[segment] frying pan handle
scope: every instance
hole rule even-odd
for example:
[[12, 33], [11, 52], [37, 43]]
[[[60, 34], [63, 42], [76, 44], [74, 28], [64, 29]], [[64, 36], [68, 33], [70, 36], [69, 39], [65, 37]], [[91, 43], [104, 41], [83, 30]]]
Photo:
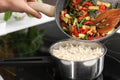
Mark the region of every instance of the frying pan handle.
[[28, 2], [28, 5], [35, 10], [39, 12], [41, 12], [50, 17], [54, 17], [55, 13], [55, 6], [54, 6], [40, 2]]

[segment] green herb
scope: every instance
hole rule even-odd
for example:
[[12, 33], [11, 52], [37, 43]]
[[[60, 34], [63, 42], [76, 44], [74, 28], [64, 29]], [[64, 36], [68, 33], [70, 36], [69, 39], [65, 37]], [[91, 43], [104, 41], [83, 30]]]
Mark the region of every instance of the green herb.
[[92, 0], [85, 0], [87, 2]]
[[78, 12], [74, 10], [73, 12], [74, 18], [76, 16]]
[[79, 26], [81, 27], [86, 20], [84, 17], [80, 22]]
[[88, 11], [91, 16], [95, 18], [97, 15], [95, 10], [90, 10]]
[[66, 0], [65, 4], [66, 2], [65, 7], [65, 8], [68, 7], [68, 6], [70, 2], [70, 0]]
[[39, 2], [44, 2], [41, 0], [36, 0]]
[[30, 14], [27, 14], [27, 16], [32, 17], [34, 17]]
[[95, 1], [93, 0], [90, 1], [95, 5], [97, 5]]
[[95, 6], [96, 4], [95, 0], [85, 0], [88, 2], [92, 2]]
[[67, 31], [69, 30], [65, 27], [63, 27], [64, 32], [65, 31]]
[[96, 37], [97, 35], [98, 34], [93, 34], [92, 37]]
[[78, 22], [76, 22], [76, 25], [79, 31], [80, 27], [80, 26]]
[[87, 40], [88, 40], [88, 33], [87, 35], [86, 33], [84, 38]]
[[7, 21], [11, 18], [12, 14], [12, 12], [10, 11], [6, 11], [8, 12], [5, 12], [4, 16], [4, 20]]
[[72, 4], [71, 1], [68, 6], [68, 7], [71, 13], [74, 9], [72, 5], [71, 7]]

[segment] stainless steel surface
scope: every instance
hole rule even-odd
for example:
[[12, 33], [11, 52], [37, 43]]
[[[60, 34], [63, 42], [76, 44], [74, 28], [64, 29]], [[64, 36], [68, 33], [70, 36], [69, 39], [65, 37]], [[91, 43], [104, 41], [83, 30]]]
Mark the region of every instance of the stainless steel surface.
[[[90, 79], [88, 80], [93, 79], [99, 76], [103, 70], [104, 66], [104, 57], [106, 53], [107, 49], [102, 44], [95, 42], [85, 42], [77, 40], [72, 40], [74, 41], [69, 40], [66, 42], [63, 41], [65, 40], [61, 41], [52, 45], [50, 49], [51, 56], [52, 55], [55, 59], [57, 63], [59, 71], [60, 69], [61, 76], [66, 77], [64, 78], [74, 79], [78, 79], [85, 80]], [[52, 54], [52, 50], [55, 48], [57, 48], [57, 46], [62, 45], [66, 45], [64, 44], [68, 42], [71, 43], [75, 44], [73, 45], [78, 45], [76, 44], [81, 43], [83, 45], [89, 46], [93, 48], [96, 48], [97, 47], [102, 49], [103, 51], [103, 55], [100, 56], [100, 57], [93, 59], [85, 61], [70, 61], [57, 58]]]

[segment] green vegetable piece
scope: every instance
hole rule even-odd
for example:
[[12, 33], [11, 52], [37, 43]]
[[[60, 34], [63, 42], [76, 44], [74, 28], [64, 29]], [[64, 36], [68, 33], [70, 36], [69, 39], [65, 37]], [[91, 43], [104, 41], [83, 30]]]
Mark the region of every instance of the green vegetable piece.
[[65, 8], [68, 7], [68, 6], [70, 2], [70, 0], [66, 0]]
[[27, 16], [32, 17], [34, 17], [30, 14], [27, 14]]
[[82, 27], [83, 24], [86, 20], [84, 17], [80, 22], [79, 26]]
[[95, 6], [96, 4], [97, 3], [93, 0], [85, 0], [88, 2], [92, 2]]
[[93, 0], [90, 1], [95, 5], [97, 5], [95, 1]]
[[64, 32], [65, 31], [67, 31], [69, 30], [65, 27], [63, 27]]
[[76, 25], [79, 33], [80, 26], [78, 22], [76, 22]]
[[41, 0], [36, 0], [39, 2], [44, 2]]
[[86, 33], [84, 38], [87, 40], [88, 40], [88, 33], [87, 35]]
[[8, 12], [5, 12], [4, 16], [4, 20], [7, 21], [11, 18], [12, 14], [12, 12], [10, 11], [6, 11]]
[[95, 18], [96, 16], [97, 15], [95, 10], [90, 10], [88, 11], [91, 16]]

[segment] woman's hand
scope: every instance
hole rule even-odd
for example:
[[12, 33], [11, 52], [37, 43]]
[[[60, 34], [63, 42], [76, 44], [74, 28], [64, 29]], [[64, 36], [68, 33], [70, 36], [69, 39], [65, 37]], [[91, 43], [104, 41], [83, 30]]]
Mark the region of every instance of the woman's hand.
[[0, 0], [0, 12], [10, 11], [17, 12], [23, 12], [28, 13], [34, 16], [34, 17], [41, 18], [41, 14], [30, 7], [27, 3], [28, 2], [33, 2], [37, 0]]

